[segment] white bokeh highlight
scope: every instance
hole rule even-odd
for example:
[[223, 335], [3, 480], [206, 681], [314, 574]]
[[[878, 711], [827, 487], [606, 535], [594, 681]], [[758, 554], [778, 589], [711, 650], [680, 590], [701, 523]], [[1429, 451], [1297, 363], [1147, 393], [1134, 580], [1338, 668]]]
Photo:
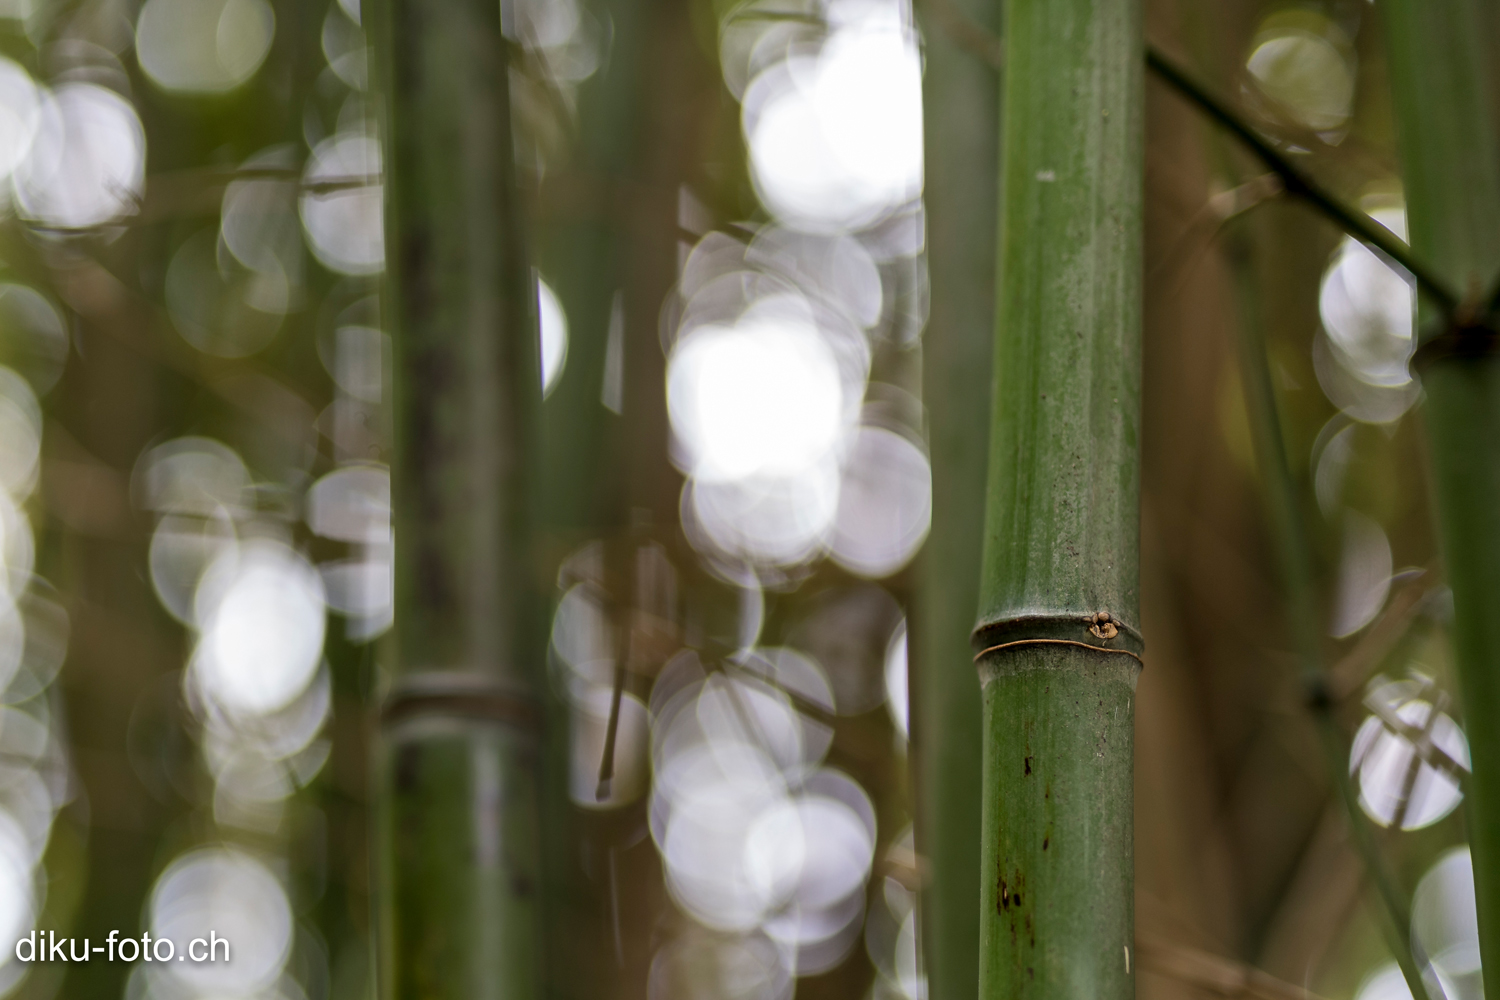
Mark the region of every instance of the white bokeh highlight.
[[913, 35], [887, 11], [872, 7], [871, 16], [839, 26], [815, 56], [796, 54], [767, 68], [749, 84], [743, 99], [745, 133], [749, 144], [753, 179], [763, 201], [785, 225], [826, 233], [862, 227], [918, 195], [922, 181], [922, 122], [920, 58]]
[[249, 715], [268, 714], [286, 706], [314, 679], [321, 657], [325, 623], [325, 589], [317, 568], [282, 542], [269, 539], [253, 539], [217, 559], [204, 573], [195, 597], [195, 619], [203, 630], [192, 662], [193, 674], [207, 697], [230, 713]]
[[274, 37], [275, 15], [267, 0], [147, 0], [140, 9], [136, 29], [136, 52], [143, 71], [155, 83], [167, 91], [214, 94], [231, 90], [247, 82], [264, 62]]
[[130, 101], [114, 91], [93, 83], [68, 82], [41, 96], [39, 118], [26, 158], [17, 165], [12, 178], [16, 202], [22, 215], [44, 225], [61, 228], [86, 228], [100, 225], [135, 211], [144, 189], [146, 146], [144, 129]]

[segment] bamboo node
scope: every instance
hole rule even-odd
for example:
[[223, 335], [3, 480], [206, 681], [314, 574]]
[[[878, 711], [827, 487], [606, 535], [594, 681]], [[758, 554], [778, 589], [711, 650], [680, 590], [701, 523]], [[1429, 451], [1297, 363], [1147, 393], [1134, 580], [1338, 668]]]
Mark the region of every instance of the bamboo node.
[[1459, 318], [1443, 332], [1424, 341], [1414, 352], [1409, 363], [1409, 369], [1416, 374], [1435, 361], [1451, 358], [1470, 361], [1495, 354], [1500, 347], [1500, 338], [1493, 327], [1483, 322]]
[[1072, 640], [1045, 638], [1028, 638], [1003, 643], [983, 649], [975, 655], [973, 662], [977, 663], [987, 655], [1004, 649], [1042, 645], [1057, 645], [1078, 647], [1108, 654], [1121, 654], [1131, 657], [1144, 666], [1144, 660], [1137, 654], [1129, 650], [1096, 646], [1087, 643]]

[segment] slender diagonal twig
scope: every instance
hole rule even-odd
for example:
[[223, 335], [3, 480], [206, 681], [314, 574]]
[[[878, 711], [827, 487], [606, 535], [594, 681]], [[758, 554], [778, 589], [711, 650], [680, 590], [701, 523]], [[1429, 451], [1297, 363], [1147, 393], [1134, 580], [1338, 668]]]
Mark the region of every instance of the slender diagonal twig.
[[1430, 710], [1426, 719], [1421, 725], [1413, 725], [1401, 717], [1393, 706], [1374, 699], [1366, 703], [1374, 715], [1380, 718], [1385, 728], [1411, 745], [1413, 752], [1413, 767], [1423, 763], [1444, 773], [1456, 783], [1461, 783], [1469, 768], [1432, 740], [1432, 730], [1442, 710], [1442, 705], [1436, 705]]
[[781, 21], [806, 24], [817, 27], [827, 27], [827, 19], [821, 15], [800, 11], [788, 10], [760, 9], [751, 4], [745, 4], [730, 12], [725, 18], [726, 23], [738, 21]]
[[1178, 93], [1243, 142], [1281, 179], [1288, 193], [1308, 201], [1346, 232], [1412, 276], [1421, 291], [1450, 316], [1459, 308], [1461, 299], [1427, 264], [1416, 257], [1405, 243], [1365, 213], [1347, 205], [1330, 193], [1272, 145], [1224, 103], [1154, 47], [1147, 45], [1146, 66]]
[[1225, 223], [1238, 215], [1279, 196], [1285, 189], [1278, 175], [1269, 172], [1229, 190], [1212, 195], [1194, 214], [1177, 238], [1152, 268], [1147, 281], [1169, 275], [1174, 289], [1184, 275], [1176, 273], [1196, 258], [1213, 242]]
[[[1146, 66], [1178, 93], [1246, 144], [1281, 179], [1286, 191], [1309, 202], [1344, 231], [1411, 275], [1422, 292], [1450, 316], [1460, 308], [1461, 298], [1390, 231], [1363, 212], [1348, 205], [1322, 187], [1223, 102], [1150, 43], [1145, 50]], [[950, 41], [999, 70], [1004, 66], [1004, 46], [1001, 40], [968, 18], [951, 0], [926, 0], [925, 6], [931, 11], [933, 20]], [[1500, 312], [1500, 281], [1487, 300], [1490, 312]]]
[[922, 6], [931, 16], [932, 21], [939, 29], [957, 48], [974, 56], [997, 71], [1004, 71], [1004, 46], [1000, 38], [974, 20], [952, 0], [923, 0]]
[[1259, 1000], [1319, 1000], [1318, 996], [1303, 988], [1280, 980], [1252, 966], [1205, 951], [1146, 934], [1137, 933], [1136, 944], [1141, 968], [1223, 997]]
[[1343, 702], [1357, 692], [1405, 637], [1439, 588], [1434, 572], [1424, 569], [1405, 586], [1396, 591], [1387, 607], [1368, 629], [1352, 650], [1329, 668], [1329, 693], [1335, 702]]
[[615, 653], [610, 706], [596, 789], [596, 800], [602, 802], [609, 798], [612, 791], [618, 730], [627, 670], [631, 649], [632, 627], [630, 602], [616, 599], [609, 601], [616, 630], [614, 648]]

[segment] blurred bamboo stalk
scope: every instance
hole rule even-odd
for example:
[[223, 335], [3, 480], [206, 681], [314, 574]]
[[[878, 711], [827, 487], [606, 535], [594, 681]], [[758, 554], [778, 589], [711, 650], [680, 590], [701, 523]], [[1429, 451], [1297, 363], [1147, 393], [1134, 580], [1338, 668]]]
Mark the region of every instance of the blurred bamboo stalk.
[[[540, 480], [540, 514], [550, 533], [564, 536], [571, 543], [602, 533], [618, 533], [625, 526], [624, 463], [611, 446], [620, 438], [619, 416], [604, 403], [610, 337], [623, 338], [625, 268], [629, 252], [627, 206], [631, 182], [638, 174], [646, 99], [641, 62], [650, 45], [649, 23], [656, 5], [640, 0], [607, 0], [594, 8], [609, 27], [608, 51], [599, 72], [580, 86], [576, 148], [571, 151], [571, 161], [542, 184], [543, 196], [552, 187], [565, 193], [556, 199], [566, 207], [538, 226], [536, 259], [562, 303], [570, 325], [567, 363], [543, 409], [542, 436], [545, 454], [568, 458], [545, 463]], [[599, 189], [594, 198], [578, 198], [576, 190], [588, 182]]]
[[[1500, 996], [1500, 729], [1491, 724], [1500, 708], [1500, 652], [1491, 627], [1494, 595], [1500, 591], [1500, 459], [1488, 443], [1500, 438], [1500, 362], [1490, 330], [1483, 351], [1435, 356], [1422, 372], [1440, 544], [1454, 603], [1453, 648], [1463, 699], [1473, 768], [1468, 787], [1468, 824], [1486, 993]], [[1447, 280], [1477, 312], [1479, 294], [1492, 287], [1500, 270], [1500, 160], [1483, 39], [1493, 39], [1493, 12], [1475, 0], [1444, 0], [1438, 4], [1391, 0], [1379, 8], [1383, 18], [1412, 250]], [[1427, 341], [1456, 332], [1475, 321], [1466, 307], [1440, 325], [1433, 311], [1422, 309]]]
[[911, 749], [915, 784], [918, 849], [928, 862], [921, 906], [921, 949], [930, 997], [936, 1000], [967, 1000], [977, 993], [979, 956], [978, 907], [981, 736], [979, 690], [966, 637], [978, 599], [979, 551], [974, 542], [983, 529], [998, 204], [999, 82], [993, 63], [973, 53], [945, 27], [951, 23], [950, 5], [981, 30], [970, 34], [995, 40], [1001, 6], [992, 0], [936, 0], [917, 9], [928, 29], [925, 92], [927, 254], [931, 285], [930, 314], [922, 349], [934, 507], [931, 530], [924, 549], [911, 617]]
[[1241, 380], [1263, 500], [1281, 574], [1285, 606], [1309, 706], [1314, 716], [1329, 776], [1349, 824], [1350, 835], [1366, 873], [1380, 895], [1383, 912], [1380, 922], [1390, 949], [1414, 998], [1424, 996], [1422, 972], [1425, 963], [1419, 946], [1411, 938], [1409, 906], [1383, 856], [1371, 825], [1361, 810], [1348, 773], [1349, 744], [1333, 713], [1336, 706], [1332, 679], [1322, 652], [1322, 635], [1309, 538], [1287, 454], [1267, 350], [1259, 298], [1247, 238], [1240, 232], [1228, 240], [1228, 255], [1236, 296]]
[[395, 680], [383, 710], [378, 784], [380, 996], [391, 998], [523, 998], [541, 993], [537, 673], [540, 666], [531, 589], [527, 501], [540, 388], [534, 289], [521, 233], [510, 116], [508, 54], [499, 5], [483, 0], [384, 0], [374, 17], [386, 135], [386, 317], [394, 339], [395, 440], [393, 507], [397, 538]]
[[1133, 699], [1142, 646], [1138, 631], [1139, 467], [1143, 66], [1140, 4], [1097, 0], [1017, 0], [1005, 12], [1000, 272], [987, 513], [976, 645], [983, 695], [984, 751], [980, 997], [1133, 997]]
[[[583, 9], [610, 27], [599, 70], [578, 86], [576, 137], [566, 159], [540, 179], [534, 201], [536, 264], [557, 295], [568, 322], [567, 362], [543, 405], [540, 432], [544, 462], [536, 479], [537, 525], [551, 547], [549, 562], [558, 562], [590, 538], [621, 539], [608, 545], [611, 610], [621, 647], [627, 645], [630, 595], [617, 592], [627, 511], [625, 465], [618, 446], [624, 416], [606, 406], [611, 341], [623, 341], [624, 268], [629, 238], [623, 206], [640, 152], [644, 91], [640, 61], [650, 41], [647, 24], [654, 5], [643, 0], [602, 0]], [[567, 782], [551, 781], [543, 790], [542, 807], [552, 835], [543, 846], [548, 936], [553, 945], [548, 956], [548, 991], [565, 995], [630, 996], [632, 983], [620, 972], [626, 963], [612, 841], [573, 803]], [[567, 695], [548, 685], [545, 761], [550, 773], [566, 774], [571, 764], [571, 706]], [[610, 753], [618, 724], [618, 700], [610, 714]], [[625, 682], [624, 656], [616, 656], [615, 681]], [[604, 883], [590, 872], [601, 868], [611, 873]], [[613, 962], [597, 960], [612, 951]]]

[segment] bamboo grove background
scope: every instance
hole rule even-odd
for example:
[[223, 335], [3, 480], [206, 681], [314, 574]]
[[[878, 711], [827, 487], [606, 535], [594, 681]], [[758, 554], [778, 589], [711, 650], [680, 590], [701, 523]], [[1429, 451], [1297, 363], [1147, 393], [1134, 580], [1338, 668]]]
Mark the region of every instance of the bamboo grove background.
[[[994, 343], [1004, 67], [1038, 52], [1007, 53], [1000, 5], [975, 1], [518, 0], [512, 5], [294, 0], [3, 0], [0, 24], [0, 546], [7, 572], [0, 621], [0, 987], [17, 997], [346, 999], [401, 995], [910, 1000], [975, 996], [980, 965], [981, 718], [970, 636], [979, 603]], [[1408, 366], [1418, 322], [1413, 285], [1336, 225], [1161, 72], [1145, 75], [1139, 601], [1145, 663], [1134, 697], [1134, 976], [1138, 996], [1401, 998], [1416, 954], [1435, 998], [1483, 995], [1465, 802], [1482, 715], [1463, 703], [1452, 657], [1455, 605], [1435, 528], [1434, 494], [1476, 511], [1446, 551], [1493, 547], [1491, 482], [1444, 493], [1443, 470], [1488, 467], [1483, 421], [1431, 410]], [[1398, 0], [1204, 4], [1150, 0], [1143, 37], [1302, 177], [1407, 239], [1406, 203], [1470, 197], [1476, 251], [1451, 233], [1412, 230], [1413, 247], [1464, 297], [1463, 269], [1484, 258], [1497, 78], [1452, 72], [1496, 56], [1500, 20], [1476, 3], [1466, 29]], [[35, 927], [96, 941], [111, 931], [188, 938], [211, 925], [236, 943], [227, 966], [17, 962], [9, 944]], [[464, 866], [501, 836], [474, 817], [515, 817], [526, 879], [489, 884]], [[500, 360], [454, 348], [452, 316], [485, 311], [506, 334]], [[1307, 698], [1308, 664], [1327, 666], [1321, 702]], [[393, 547], [426, 570], [394, 578]], [[428, 225], [424, 244], [384, 240]]]

